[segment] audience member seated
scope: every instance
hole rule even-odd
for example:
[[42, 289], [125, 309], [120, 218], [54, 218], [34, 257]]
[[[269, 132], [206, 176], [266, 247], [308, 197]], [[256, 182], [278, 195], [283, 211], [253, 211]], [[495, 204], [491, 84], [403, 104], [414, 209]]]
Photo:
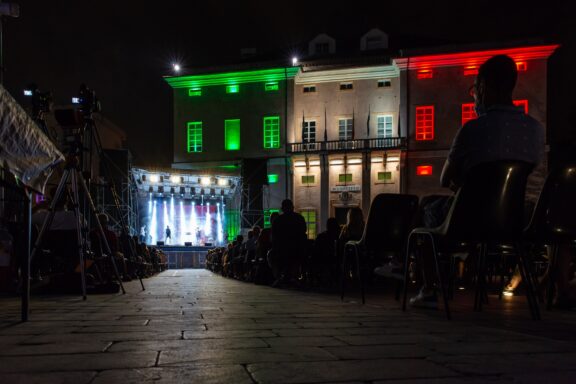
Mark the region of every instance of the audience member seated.
[[[130, 281], [131, 279], [128, 273], [126, 261], [123, 254], [119, 251], [119, 242], [116, 233], [112, 231], [108, 228], [108, 216], [104, 213], [100, 213], [97, 217], [103, 230], [106, 241], [110, 250], [111, 254], [106, 256], [113, 257], [119, 273], [124, 281]], [[92, 250], [99, 256], [101, 257], [107, 254], [107, 250], [103, 241], [99, 228], [97, 226], [89, 232], [90, 240]]]
[[316, 280], [324, 285], [333, 286], [337, 283], [340, 270], [340, 266], [337, 255], [336, 248], [340, 232], [340, 227], [336, 218], [332, 217], [326, 221], [326, 230], [318, 234], [314, 244], [313, 250], [310, 261], [310, 271], [313, 280]]

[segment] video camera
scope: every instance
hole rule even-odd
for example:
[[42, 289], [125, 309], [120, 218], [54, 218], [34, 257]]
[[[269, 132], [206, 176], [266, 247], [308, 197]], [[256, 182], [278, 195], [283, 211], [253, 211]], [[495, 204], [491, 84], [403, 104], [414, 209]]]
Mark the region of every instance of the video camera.
[[89, 114], [93, 112], [101, 112], [101, 107], [100, 102], [96, 96], [95, 91], [91, 90], [84, 84], [80, 85], [79, 95], [72, 98], [72, 104], [79, 104], [81, 109], [85, 114]]
[[30, 84], [24, 91], [24, 96], [31, 97], [31, 102], [34, 116], [38, 115], [42, 112], [49, 112], [53, 98], [51, 92], [40, 92], [36, 84]]

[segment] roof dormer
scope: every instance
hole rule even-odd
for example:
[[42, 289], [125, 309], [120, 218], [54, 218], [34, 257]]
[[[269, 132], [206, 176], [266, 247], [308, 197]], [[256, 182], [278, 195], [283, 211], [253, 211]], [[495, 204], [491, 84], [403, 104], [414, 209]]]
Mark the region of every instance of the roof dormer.
[[362, 36], [361, 40], [360, 47], [362, 51], [384, 49], [388, 49], [388, 35], [384, 32], [377, 28], [373, 28], [364, 35]]
[[335, 39], [323, 33], [318, 35], [313, 39], [309, 43], [309, 52], [308, 52], [310, 56], [321, 56], [325, 55], [334, 54], [336, 49], [336, 44]]

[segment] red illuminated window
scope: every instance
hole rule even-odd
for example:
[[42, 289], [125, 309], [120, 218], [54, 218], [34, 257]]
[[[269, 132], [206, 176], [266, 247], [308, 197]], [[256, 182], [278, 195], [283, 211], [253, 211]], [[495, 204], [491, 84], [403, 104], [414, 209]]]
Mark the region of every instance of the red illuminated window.
[[428, 176], [432, 175], [432, 166], [430, 165], [422, 165], [416, 167], [416, 174], [419, 176]]
[[417, 71], [417, 78], [420, 79], [428, 79], [433, 78], [433, 74], [432, 70], [428, 69], [421, 69]]
[[478, 66], [474, 65], [464, 66], [464, 76], [470, 76], [477, 75], [478, 73]]
[[415, 138], [419, 141], [434, 140], [434, 106], [417, 106], [416, 109], [416, 133]]
[[464, 103], [466, 104], [462, 104], [462, 126], [467, 122], [469, 121], [477, 118], [477, 115], [474, 108], [474, 103]]
[[527, 69], [527, 63], [524, 61], [517, 61], [516, 63], [517, 71], [526, 71]]
[[513, 102], [515, 106], [520, 107], [520, 106], [524, 108], [524, 111], [527, 115], [528, 113], [528, 100], [524, 100], [526, 99], [522, 100], [514, 100]]

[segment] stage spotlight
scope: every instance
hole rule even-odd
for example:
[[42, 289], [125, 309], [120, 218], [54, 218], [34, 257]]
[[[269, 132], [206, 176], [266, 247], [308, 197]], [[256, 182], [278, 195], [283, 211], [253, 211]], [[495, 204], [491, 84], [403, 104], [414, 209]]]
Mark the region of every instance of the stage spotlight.
[[203, 177], [201, 180], [201, 184], [205, 186], [211, 185], [210, 184], [210, 178], [208, 177]]
[[151, 175], [150, 176], [150, 182], [155, 183], [159, 181], [159, 176], [154, 174], [153, 174]]
[[294, 66], [298, 65], [298, 59], [297, 57], [293, 57], [292, 60], [292, 65]]
[[224, 187], [224, 186], [228, 186], [229, 182], [229, 180], [225, 179], [218, 179], [218, 185]]
[[170, 177], [171, 182], [175, 184], [179, 184], [181, 180], [180, 176], [171, 176], [171, 179]]
[[177, 63], [173, 63], [173, 66], [172, 64], [174, 72], [176, 72], [176, 73], [180, 72], [181, 68], [181, 66]]

